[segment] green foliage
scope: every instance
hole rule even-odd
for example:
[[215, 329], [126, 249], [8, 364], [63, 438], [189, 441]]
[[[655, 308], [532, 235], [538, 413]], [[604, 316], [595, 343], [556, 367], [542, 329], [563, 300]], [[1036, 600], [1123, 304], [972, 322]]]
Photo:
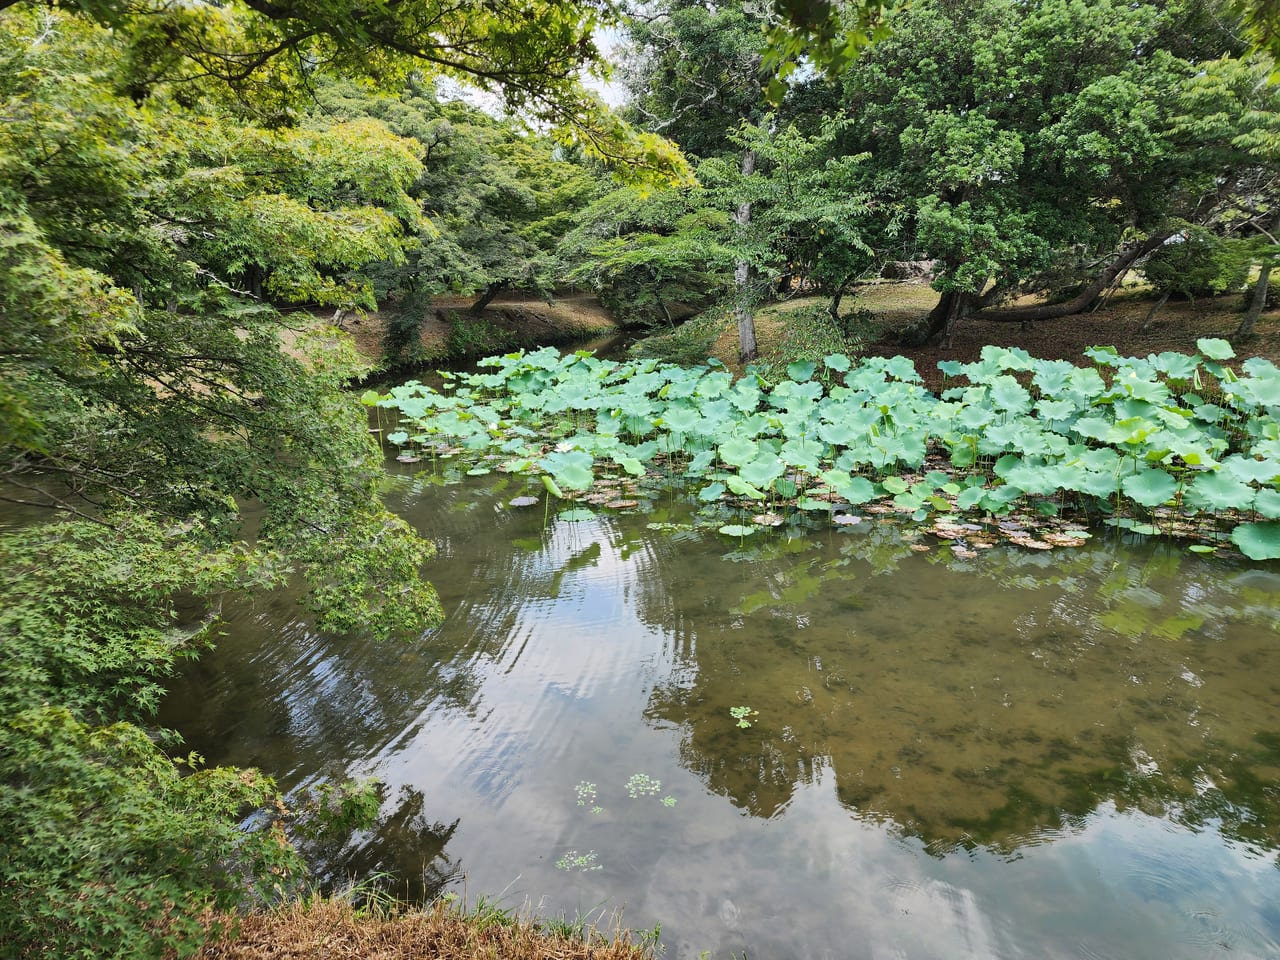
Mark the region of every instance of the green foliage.
[[213, 624], [210, 608], [224, 591], [267, 585], [278, 577], [270, 558], [236, 546], [211, 552], [200, 529], [187, 525], [166, 530], [137, 516], [116, 518], [114, 528], [87, 522], [46, 525], [0, 536], [0, 562], [8, 580], [5, 604], [0, 609], [0, 633], [6, 637], [0, 684], [0, 941], [21, 957], [159, 957], [170, 951], [190, 956], [203, 939], [198, 915], [206, 907], [230, 908], [251, 895], [270, 896], [301, 866], [278, 830], [245, 831], [237, 823], [246, 810], [275, 800], [272, 782], [252, 771], [202, 767], [194, 755], [173, 762], [139, 723], [153, 710], [177, 661], [204, 648]]
[[704, 302], [727, 288], [734, 254], [726, 245], [729, 216], [710, 205], [705, 191], [699, 188], [650, 191], [624, 186], [591, 203], [583, 212], [578, 226], [563, 238], [557, 253], [568, 268], [568, 279], [595, 291], [616, 316], [633, 322], [670, 323], [673, 306]]
[[570, 229], [579, 210], [598, 191], [597, 178], [575, 152], [567, 151], [548, 136], [535, 134], [514, 118], [497, 119], [466, 103], [441, 97], [434, 85], [413, 77], [397, 95], [374, 95], [355, 84], [332, 82], [321, 85], [316, 113], [353, 122], [381, 122], [401, 137], [413, 138], [423, 157], [423, 168], [407, 193], [428, 212], [415, 236], [407, 241], [403, 258], [385, 260], [366, 268], [381, 302], [393, 304], [394, 329], [389, 330], [387, 355], [395, 358], [414, 341], [433, 294], [480, 295], [508, 287], [549, 294], [560, 279], [554, 252], [558, 240]]
[[638, 123], [674, 139], [684, 150], [703, 160], [738, 152], [731, 137], [743, 121], [758, 121], [766, 108], [761, 95], [761, 35], [764, 24], [759, 11], [737, 3], [708, 5], [687, 0], [664, 0], [627, 21], [628, 48], [623, 54], [622, 79], [630, 93], [628, 112]]
[[448, 354], [455, 357], [469, 357], [483, 354], [492, 349], [496, 339], [494, 328], [491, 322], [483, 316], [477, 316], [466, 311], [451, 311], [448, 318], [449, 328], [447, 347]]
[[[191, 524], [167, 530], [139, 516], [111, 518], [115, 526], [81, 521], [38, 525], [0, 537], [0, 562], [8, 582], [5, 604], [0, 609], [0, 630], [9, 640], [0, 669], [0, 716], [9, 716], [56, 701], [80, 717], [102, 721], [122, 716], [137, 719], [154, 711], [162, 694], [162, 684], [180, 658], [196, 656], [206, 642], [211, 620], [190, 609], [194, 604], [211, 603], [226, 591], [272, 585], [280, 576], [270, 555], [252, 554], [239, 544], [211, 551], [201, 529]], [[184, 619], [177, 608], [180, 598], [189, 609]]]
[[1157, 290], [1190, 298], [1214, 296], [1232, 290], [1238, 290], [1245, 284], [1253, 253], [1247, 241], [1221, 237], [1201, 227], [1189, 227], [1162, 246], [1148, 258], [1142, 269], [1145, 276]]
[[225, 545], [239, 536], [240, 504], [253, 498], [265, 509], [257, 540], [265, 550], [281, 550], [311, 576], [328, 625], [361, 623], [383, 633], [439, 615], [434, 596], [416, 573], [429, 548], [378, 505], [381, 453], [367, 434], [362, 413], [341, 391], [362, 367], [350, 346], [307, 323], [295, 326], [254, 292], [291, 300], [371, 304], [368, 285], [348, 270], [398, 253], [402, 226], [416, 223], [416, 206], [404, 191], [422, 168], [411, 145], [370, 119], [273, 132], [227, 115], [208, 102], [192, 107], [157, 93], [143, 108], [118, 95], [120, 53], [129, 38], [62, 15], [47, 20], [11, 9], [0, 22], [0, 108], [11, 121], [0, 126], [0, 223], [4, 223], [0, 298], [8, 307], [0, 339], [5, 479], [29, 502], [88, 517], [112, 508], [194, 523], [211, 545]]
[[[431, 547], [381, 505], [382, 456], [361, 409], [344, 389], [364, 368], [349, 343], [305, 313], [284, 315], [276, 304], [374, 305], [364, 266], [401, 257], [405, 233], [419, 226], [419, 204], [406, 192], [423, 170], [416, 146], [373, 118], [257, 124], [218, 78], [197, 79], [201, 43], [212, 62], [232, 44], [257, 44], [240, 6], [134, 11], [103, 4], [94, 11], [115, 25], [109, 31], [73, 13], [24, 5], [0, 13], [0, 433], [5, 500], [21, 502], [53, 521], [0, 537], [7, 589], [0, 619], [0, 942], [7, 957], [151, 957], [192, 954], [202, 942], [201, 912], [271, 896], [291, 886], [300, 863], [273, 816], [242, 826], [246, 813], [278, 800], [270, 780], [252, 771], [201, 767], [198, 757], [171, 759], [160, 745], [173, 741], [144, 727], [175, 664], [207, 644], [223, 593], [268, 586], [294, 571], [307, 577], [321, 629], [416, 634], [442, 615], [435, 594], [419, 575]], [[288, 70], [257, 78], [275, 91], [256, 106], [284, 109]]]
[[842, 317], [841, 322], [834, 321], [825, 307], [813, 306], [799, 309], [780, 311], [776, 315], [783, 328], [774, 353], [768, 357], [762, 367], [768, 372], [781, 371], [794, 362], [832, 355], [855, 357], [863, 351], [864, 341], [858, 334], [856, 319]]
[[629, 351], [631, 356], [641, 359], [647, 358], [684, 366], [694, 366], [704, 363], [712, 354], [714, 344], [730, 321], [728, 317], [717, 310], [708, 310], [678, 325], [674, 330], [646, 337], [634, 344]]
[[184, 774], [153, 742], [144, 730], [127, 722], [98, 727], [81, 722], [65, 707], [42, 705], [6, 717], [0, 727], [0, 864], [0, 940], [15, 957], [152, 958], [193, 955], [204, 939], [200, 915], [206, 908], [228, 909], [246, 900], [250, 889], [228, 878], [240, 872], [255, 884], [260, 898], [277, 895], [300, 864], [282, 835], [274, 831], [244, 831], [237, 822], [244, 810], [270, 802], [275, 795], [271, 781], [252, 772], [220, 767]]

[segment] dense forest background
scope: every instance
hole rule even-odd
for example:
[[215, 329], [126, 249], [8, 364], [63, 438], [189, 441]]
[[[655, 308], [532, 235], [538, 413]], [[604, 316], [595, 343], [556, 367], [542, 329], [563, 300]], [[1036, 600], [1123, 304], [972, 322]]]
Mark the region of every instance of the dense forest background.
[[[345, 387], [368, 369], [337, 327], [371, 310], [386, 316], [386, 354], [409, 353], [435, 297], [465, 297], [476, 311], [507, 289], [550, 298], [569, 288], [593, 292], [622, 320], [672, 329], [676, 315], [713, 306], [735, 319], [741, 359], [756, 355], [755, 311], [799, 289], [824, 301], [806, 320], [847, 341], [855, 285], [923, 263], [933, 294], [910, 337], [946, 341], [968, 320], [1067, 323], [1130, 273], [1143, 276], [1159, 299], [1251, 290], [1237, 333], [1247, 338], [1264, 307], [1276, 245], [1280, 121], [1265, 9], [1203, 0], [1133, 3], [1110, 0], [921, 0], [897, 11], [874, 4], [555, 3], [539, 0], [371, 5], [263, 0], [213, 5], [89, 0], [81, 4], [0, 3], [0, 495], [9, 510], [0, 548], [7, 587], [0, 624], [0, 945], [11, 956], [150, 956], [199, 946], [203, 909], [288, 893], [304, 865], [286, 835], [309, 815], [284, 811], [268, 777], [202, 765], [148, 724], [167, 674], [210, 640], [220, 596], [303, 576], [321, 628], [414, 636], [441, 616], [419, 568], [432, 549], [380, 505], [381, 454]], [[311, 812], [354, 823], [369, 796], [335, 787]], [[627, 102], [612, 112], [582, 82], [610, 75]], [[608, 64], [595, 39], [607, 23], [624, 38]], [[272, 811], [255, 831], [237, 826], [246, 806]], [[502, 106], [481, 109], [471, 91], [496, 93]]]

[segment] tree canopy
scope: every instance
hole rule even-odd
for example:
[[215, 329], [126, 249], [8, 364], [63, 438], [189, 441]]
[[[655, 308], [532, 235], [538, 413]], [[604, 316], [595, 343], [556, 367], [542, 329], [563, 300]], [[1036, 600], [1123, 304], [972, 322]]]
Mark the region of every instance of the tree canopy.
[[[342, 3], [184, 5], [103, 2], [72, 6], [23, 2], [0, 6], [0, 168], [0, 496], [25, 527], [0, 533], [7, 584], [0, 686], [0, 941], [21, 956], [155, 956], [199, 947], [201, 910], [242, 900], [250, 877], [267, 893], [286, 889], [298, 864], [276, 830], [241, 831], [244, 808], [274, 802], [271, 780], [250, 772], [202, 768], [198, 757], [171, 759], [173, 744], [147, 729], [163, 678], [213, 635], [221, 595], [303, 577], [318, 628], [415, 637], [438, 621], [442, 610], [421, 569], [433, 547], [380, 503], [384, 456], [348, 386], [369, 368], [342, 335], [317, 321], [319, 308], [374, 309], [386, 278], [416, 261], [424, 283], [439, 284], [433, 239], [446, 233], [469, 262], [466, 285], [531, 277], [565, 229], [563, 209], [587, 200], [581, 171], [555, 158], [570, 151], [679, 179], [684, 161], [664, 139], [631, 131], [579, 85], [582, 71], [603, 70], [591, 33], [607, 9], [595, 3], [399, 4], [358, 9]], [[532, 122], [561, 125], [558, 141], [444, 102], [414, 103], [436, 76], [462, 77], [499, 91]], [[344, 93], [364, 105], [344, 110]]]

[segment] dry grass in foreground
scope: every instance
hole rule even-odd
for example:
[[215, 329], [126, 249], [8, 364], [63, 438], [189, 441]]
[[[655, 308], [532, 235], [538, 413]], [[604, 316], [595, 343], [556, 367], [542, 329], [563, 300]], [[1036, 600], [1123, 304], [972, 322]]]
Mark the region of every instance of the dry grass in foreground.
[[630, 942], [621, 930], [607, 937], [587, 926], [582, 936], [572, 936], [533, 922], [518, 920], [506, 912], [463, 914], [454, 906], [443, 903], [419, 911], [393, 912], [360, 912], [349, 902], [328, 899], [294, 903], [268, 913], [254, 913], [242, 919], [236, 935], [205, 946], [197, 960], [419, 960], [642, 960], [653, 960], [649, 948]]

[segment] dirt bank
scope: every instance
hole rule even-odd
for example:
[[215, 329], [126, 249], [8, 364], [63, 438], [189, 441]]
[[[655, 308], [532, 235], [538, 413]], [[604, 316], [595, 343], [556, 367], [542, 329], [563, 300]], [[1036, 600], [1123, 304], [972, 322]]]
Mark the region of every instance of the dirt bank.
[[[1169, 302], [1162, 307], [1146, 330], [1141, 328], [1154, 300], [1146, 289], [1125, 290], [1095, 311], [1027, 325], [969, 319], [958, 326], [952, 348], [902, 346], [896, 336], [929, 311], [939, 295], [924, 284], [883, 284], [861, 288], [854, 298], [846, 298], [844, 311], [867, 310], [871, 317], [863, 327], [865, 355], [910, 357], [928, 384], [935, 389], [942, 379], [936, 365], [941, 360], [975, 361], [986, 344], [1023, 348], [1036, 357], [1081, 363], [1084, 351], [1091, 346], [1114, 346], [1123, 355], [1142, 357], [1166, 351], [1194, 353], [1196, 340], [1203, 337], [1229, 338], [1240, 322], [1242, 297], [1236, 294], [1189, 302]], [[770, 358], [770, 351], [783, 340], [788, 312], [826, 304], [824, 299], [810, 298], [774, 305], [761, 311], [756, 324], [762, 357]], [[1235, 344], [1238, 356], [1262, 356], [1280, 364], [1280, 308], [1263, 313], [1250, 340]], [[714, 344], [714, 355], [736, 370], [737, 331], [729, 324]]]
[[[388, 325], [400, 319], [393, 309], [346, 317], [341, 326], [351, 334], [360, 353], [385, 368], [471, 358], [525, 348], [599, 338], [620, 333], [620, 327], [594, 296], [577, 294], [555, 297], [551, 302], [517, 293], [496, 298], [481, 311], [471, 311], [472, 297], [437, 297], [421, 312], [416, 339], [410, 336], [395, 356], [387, 355]], [[330, 314], [318, 314], [329, 320]]]

